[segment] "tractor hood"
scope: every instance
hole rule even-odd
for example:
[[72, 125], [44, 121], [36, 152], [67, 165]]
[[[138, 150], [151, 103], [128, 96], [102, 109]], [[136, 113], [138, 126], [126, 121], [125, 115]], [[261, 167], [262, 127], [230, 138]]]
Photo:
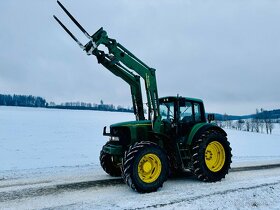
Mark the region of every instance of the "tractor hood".
[[114, 139], [119, 139], [120, 144], [122, 145], [126, 145], [139, 141], [143, 141], [148, 140], [148, 135], [149, 131], [152, 131], [152, 125], [150, 120], [142, 120], [140, 121], [130, 121], [113, 124], [110, 127], [110, 136], [116, 138]]
[[142, 126], [151, 126], [151, 121], [149, 120], [143, 120], [139, 121], [129, 121], [125, 122], [117, 123], [111, 125], [110, 128], [119, 127], [127, 127]]

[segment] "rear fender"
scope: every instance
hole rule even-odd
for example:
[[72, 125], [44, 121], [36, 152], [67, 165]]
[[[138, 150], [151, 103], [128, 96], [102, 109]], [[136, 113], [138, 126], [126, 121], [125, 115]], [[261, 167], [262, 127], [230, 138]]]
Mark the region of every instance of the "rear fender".
[[191, 145], [194, 139], [198, 138], [202, 133], [208, 130], [215, 130], [221, 133], [226, 136], [227, 136], [227, 133], [221, 128], [215, 124], [213, 123], [198, 123], [200, 124], [196, 124], [192, 129], [189, 135], [186, 140], [187, 140], [186, 143], [187, 145]]

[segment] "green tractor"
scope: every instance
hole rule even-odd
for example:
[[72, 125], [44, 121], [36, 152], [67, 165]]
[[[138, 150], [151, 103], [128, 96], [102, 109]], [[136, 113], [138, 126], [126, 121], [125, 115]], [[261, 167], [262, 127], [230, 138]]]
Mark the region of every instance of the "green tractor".
[[[119, 77], [129, 84], [131, 92], [133, 108], [136, 120], [134, 121], [112, 124], [108, 130], [104, 126], [103, 135], [109, 136], [109, 140], [103, 147], [100, 154], [100, 163], [105, 172], [112, 176], [122, 176], [124, 181], [133, 189], [139, 192], [152, 192], [161, 187], [168, 177], [188, 171], [192, 172], [197, 179], [207, 182], [213, 182], [220, 181], [229, 172], [232, 157], [230, 143], [228, 142], [226, 132], [211, 121], [214, 120], [214, 115], [209, 114], [207, 118], [202, 100], [198, 99], [178, 96], [172, 96], [159, 98], [156, 81], [155, 69], [148, 66], [115, 40], [108, 37], [106, 31], [101, 28], [91, 36], [85, 30], [66, 9], [59, 1], [60, 6], [85, 35], [89, 38], [89, 42], [84, 45], [65, 27], [57, 17], [53, 16], [64, 29], [78, 44], [87, 54], [96, 56], [98, 62], [115, 75]], [[140, 79], [144, 80], [147, 102], [147, 116], [145, 116], [142, 96]], [[97, 48], [101, 45], [109, 50], [107, 53]]]

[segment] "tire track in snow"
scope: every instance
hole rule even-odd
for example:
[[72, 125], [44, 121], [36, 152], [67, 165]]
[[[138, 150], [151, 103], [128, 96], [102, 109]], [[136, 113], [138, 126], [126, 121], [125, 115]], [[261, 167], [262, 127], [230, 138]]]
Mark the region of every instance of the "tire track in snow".
[[270, 165], [265, 165], [253, 166], [237, 167], [230, 169], [229, 172], [236, 172], [245, 171], [260, 170], [271, 169], [275, 168], [279, 168], [280, 166], [280, 164], [268, 164]]
[[38, 181], [36, 182], [30, 182], [24, 183], [12, 184], [2, 185], [1, 184], [0, 189], [3, 188], [12, 187], [27, 186], [35, 185], [40, 184], [44, 184], [51, 183], [51, 181]]
[[31, 188], [20, 190], [11, 191], [5, 192], [0, 192], [0, 202], [2, 202], [19, 199], [25, 198], [29, 197], [42, 196], [53, 194], [57, 194], [68, 191], [78, 190], [93, 187], [101, 187], [112, 186], [120, 184], [123, 184], [123, 180], [119, 178], [117, 179], [111, 179], [101, 180], [89, 181], [74, 183], [62, 184], [50, 186], [39, 187], [35, 188]]
[[213, 196], [219, 195], [223, 195], [240, 191], [249, 190], [265, 187], [272, 187], [276, 185], [280, 184], [280, 179], [279, 181], [271, 183], [267, 183], [253, 186], [247, 187], [243, 187], [232, 189], [219, 191], [214, 193], [209, 194], [205, 194], [191, 197], [180, 199], [164, 203], [151, 205], [143, 207], [136, 208], [130, 209], [125, 209], [128, 210], [137, 210], [151, 208], [158, 208], [171, 205], [180, 203], [185, 202], [189, 202], [197, 200], [202, 199]]
[[[80, 182], [73, 183], [69, 183], [54, 185], [40, 187], [23, 189], [21, 190], [17, 190], [5, 192], [0, 192], [0, 202], [2, 202], [19, 199], [30, 197], [42, 196], [47, 195], [54, 194], [58, 194], [64, 192], [78, 190], [85, 189], [93, 187], [105, 187], [110, 186], [119, 185], [124, 183], [120, 177], [115, 179], [111, 179], [99, 180]], [[230, 169], [230, 172], [253, 171], [251, 170], [263, 170], [276, 168], [280, 167], [280, 164], [273, 164], [269, 165], [252, 166], [244, 167], [238, 167]], [[186, 200], [175, 201], [175, 203], [178, 203], [191, 200], [189, 200], [193, 198], [189, 198]], [[225, 191], [219, 193], [227, 193], [232, 192], [229, 190]], [[242, 190], [242, 188], [234, 189], [233, 193], [238, 190]], [[169, 203], [167, 204], [157, 204], [160, 205], [171, 205], [174, 203]], [[202, 196], [197, 196], [192, 199], [198, 199]], [[6, 187], [13, 187], [18, 185], [10, 185]], [[263, 187], [262, 185], [259, 185], [254, 188]], [[160, 206], [148, 206], [151, 207], [162, 207]], [[209, 194], [208, 196], [216, 195], [214, 194]], [[250, 188], [245, 188], [243, 189], [247, 190]], [[219, 192], [216, 193], [218, 196]], [[203, 196], [204, 197], [208, 195], [204, 195]], [[149, 207], [144, 207], [147, 208]]]

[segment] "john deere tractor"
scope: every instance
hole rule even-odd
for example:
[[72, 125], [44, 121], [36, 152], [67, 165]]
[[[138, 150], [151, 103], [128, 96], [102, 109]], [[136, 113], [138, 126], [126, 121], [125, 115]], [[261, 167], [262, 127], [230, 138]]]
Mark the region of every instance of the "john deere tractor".
[[[175, 175], [187, 171], [192, 172], [199, 180], [207, 182], [213, 182], [220, 181], [228, 173], [230, 166], [232, 157], [230, 144], [228, 141], [226, 132], [215, 124], [210, 122], [213, 120], [213, 115], [208, 114], [208, 120], [206, 117], [203, 101], [199, 99], [178, 96], [158, 97], [155, 69], [151, 68], [134, 55], [114, 39], [109, 38], [105, 30], [101, 28], [91, 36], [86, 31], [65, 8], [60, 2], [57, 2], [70, 18], [79, 28], [89, 40], [88, 44], [83, 45], [65, 26], [57, 17], [53, 16], [64, 29], [78, 44], [88, 55], [94, 55], [99, 63], [115, 75], [119, 77], [129, 84], [131, 93], [134, 112], [136, 120], [128, 122], [122, 122], [111, 125], [109, 129], [104, 128], [103, 135], [108, 136], [109, 140], [103, 147], [100, 153], [100, 163], [105, 172], [112, 176], [122, 176], [124, 181], [133, 189], [139, 192], [151, 192], [155, 191], [162, 186], [169, 176]], [[147, 103], [147, 116], [145, 116], [142, 96], [140, 79], [144, 80]], [[98, 48], [102, 45], [109, 51], [105, 52]]]

